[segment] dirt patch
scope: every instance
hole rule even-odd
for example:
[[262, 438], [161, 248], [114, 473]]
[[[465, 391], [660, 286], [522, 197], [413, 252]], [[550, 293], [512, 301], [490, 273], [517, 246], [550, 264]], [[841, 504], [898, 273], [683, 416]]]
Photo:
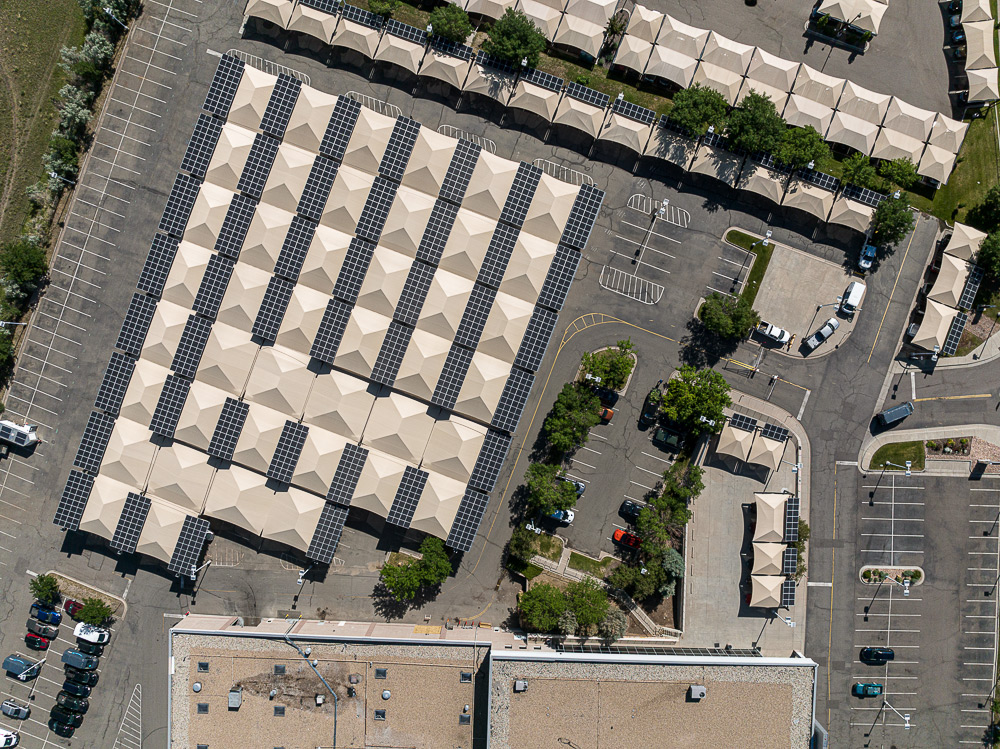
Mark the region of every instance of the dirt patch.
[[662, 599], [655, 607], [651, 608], [646, 604], [640, 604], [642, 608], [654, 623], [660, 626], [675, 629], [674, 618], [674, 604], [673, 597]]
[[58, 581], [61, 593], [64, 599], [68, 598], [82, 603], [84, 598], [98, 598], [111, 608], [113, 619], [118, 620], [124, 616], [125, 610], [123, 602], [119, 599], [109, 595], [89, 586], [67, 578], [56, 572], [50, 572]]

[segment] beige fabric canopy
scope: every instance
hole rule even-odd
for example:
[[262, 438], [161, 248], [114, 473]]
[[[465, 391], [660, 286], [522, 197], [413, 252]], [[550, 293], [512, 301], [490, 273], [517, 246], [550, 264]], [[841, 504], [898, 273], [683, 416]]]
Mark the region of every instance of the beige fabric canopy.
[[753, 432], [735, 428], [731, 424], [727, 423], [720, 433], [715, 451], [717, 455], [735, 458], [739, 461], [746, 461], [748, 456], [753, 438]]
[[207, 496], [204, 513], [208, 517], [224, 521], [257, 535], [261, 534], [276, 493], [266, 485], [267, 479], [265, 475], [253, 472], [237, 465], [232, 465], [227, 469], [221, 469], [217, 471]]
[[420, 76], [430, 77], [447, 83], [460, 91], [468, 74], [471, 63], [470, 60], [440, 53], [431, 48], [424, 57], [418, 72]]
[[486, 428], [474, 422], [453, 415], [447, 420], [435, 421], [419, 466], [425, 470], [439, 473], [461, 482], [468, 482], [485, 439]]
[[388, 33], [384, 33], [375, 54], [374, 60], [391, 63], [416, 74], [420, 68], [425, 50], [424, 45], [413, 42]]
[[135, 487], [113, 479], [101, 473], [94, 480], [93, 486], [79, 523], [78, 530], [95, 534], [107, 539], [113, 538], [129, 492], [136, 492]]
[[566, 15], [578, 17], [589, 21], [603, 28], [614, 14], [618, 0], [568, 0], [565, 11]]
[[827, 132], [832, 121], [834, 112], [832, 108], [807, 98], [793, 94], [789, 98], [785, 108], [783, 116], [786, 122], [790, 125], [801, 127], [811, 126], [822, 136]]
[[459, 394], [454, 411], [484, 422], [490, 422], [512, 369], [510, 364], [478, 351], [473, 357], [465, 380]]
[[462, 89], [465, 92], [480, 94], [496, 100], [505, 106], [513, 90], [516, 79], [515, 75], [507, 73], [495, 68], [485, 66], [473, 60], [469, 72]]
[[[256, 131], [259, 127], [274, 87], [277, 81], [277, 76], [262, 71], [250, 65], [246, 65], [243, 69], [242, 77], [229, 110], [228, 122], [237, 124]], [[291, 5], [288, 3], [288, 11], [291, 12]], [[283, 28], [285, 23], [280, 23]]]
[[416, 465], [420, 462], [435, 422], [428, 414], [426, 404], [399, 393], [393, 393], [387, 397], [376, 399], [362, 438], [362, 444]]
[[141, 354], [141, 358], [151, 361], [165, 367], [171, 367], [176, 350], [185, 326], [192, 314], [190, 310], [166, 301], [161, 301], [156, 307], [156, 311], [148, 328]]
[[661, 43], [653, 47], [645, 73], [648, 76], [658, 77], [674, 83], [683, 88], [690, 87], [698, 64], [697, 58], [686, 54]]
[[887, 112], [892, 97], [889, 95], [877, 93], [861, 87], [848, 80], [845, 84], [837, 107], [838, 111], [848, 114], [875, 125], [881, 125]]
[[498, 292], [485, 324], [477, 350], [506, 362], [513, 363], [535, 307], [534, 302], [529, 302], [502, 292]]
[[348, 442], [346, 437], [315, 426], [310, 426], [301, 454], [295, 468], [291, 483], [295, 485], [324, 496], [329, 490], [344, 449]]
[[314, 235], [299, 275], [298, 282], [300, 286], [305, 286], [325, 294], [332, 290], [339, 276], [352, 236], [333, 228], [321, 224], [316, 227]]
[[764, 83], [746, 78], [743, 83], [736, 101], [737, 106], [741, 105], [751, 92], [755, 93], [770, 99], [775, 106], [776, 112], [781, 113], [784, 109], [789, 95], [787, 90], [779, 89]]
[[168, 368], [142, 358], [136, 361], [134, 370], [120, 408], [119, 414], [121, 418], [144, 424], [150, 423], [157, 404], [163, 383], [170, 372]]
[[[357, 305], [391, 318], [399, 300], [413, 262], [411, 258], [401, 253], [380, 248], [373, 256], [358, 295]], [[325, 299], [323, 305], [325, 309]]]
[[307, 551], [317, 526], [325, 503], [324, 499], [291, 486], [285, 491], [280, 491], [275, 493], [261, 534], [264, 538], [290, 546], [301, 551]]
[[765, 437], [758, 432], [751, 447], [747, 462], [765, 467], [772, 471], [778, 470], [785, 447], [785, 442]]
[[363, 106], [360, 112], [345, 152], [343, 163], [376, 176], [396, 123], [396, 119]]
[[833, 115], [825, 139], [832, 142], [846, 145], [868, 156], [874, 147], [880, 129], [878, 125], [841, 111], [835, 111]]
[[231, 191], [235, 191], [256, 136], [256, 132], [228, 121], [223, 127], [206, 171], [205, 182], [223, 187]]
[[294, 2], [290, 0], [249, 0], [245, 12], [245, 16], [260, 18], [285, 28], [292, 16]]
[[267, 471], [288, 416], [268, 407], [255, 403], [251, 403], [233, 456], [233, 462], [263, 473]]
[[338, 97], [318, 90], [310, 86], [302, 86], [300, 90], [282, 141], [313, 152], [318, 151], [336, 104]]
[[136, 547], [136, 553], [148, 555], [168, 564], [171, 559], [185, 520], [188, 516], [187, 512], [175, 505], [150, 496], [150, 505], [145, 522]]
[[296, 419], [301, 415], [315, 376], [307, 367], [309, 360], [307, 355], [297, 355], [293, 351], [276, 346], [269, 346], [261, 349], [257, 356], [246, 385], [245, 398], [249, 401], [263, 405]]
[[803, 63], [799, 68], [796, 77], [791, 93], [800, 97], [811, 100], [828, 108], [836, 108], [845, 86], [845, 80], [819, 71]]
[[275, 348], [284, 348], [308, 360], [315, 339], [330, 298], [329, 295], [298, 284], [293, 291], [281, 323], [275, 342]]
[[596, 138], [606, 115], [606, 110], [566, 95], [560, 101], [553, 119], [553, 123], [567, 126], [583, 132]]
[[688, 169], [694, 157], [698, 147], [698, 142], [682, 136], [664, 127], [653, 127], [653, 132], [642, 155], [666, 160], [686, 170]]
[[464, 10], [471, 14], [478, 14], [493, 19], [499, 19], [504, 13], [507, 8], [513, 8], [516, 4], [516, 0], [468, 0]]
[[830, 213], [835, 199], [834, 193], [798, 179], [794, 179], [790, 184], [782, 202], [783, 206], [796, 208], [811, 214], [822, 220], [826, 220]]
[[191, 211], [183, 239], [188, 242], [210, 249], [214, 247], [229, 207], [233, 197], [233, 192], [225, 188], [209, 183], [203, 183]]
[[208, 464], [208, 456], [202, 452], [175, 442], [171, 445], [160, 447], [156, 454], [148, 479], [147, 487], [149, 492], [180, 507], [191, 514], [200, 514], [204, 506], [209, 485], [215, 472], [214, 468]]
[[787, 546], [777, 543], [752, 543], [753, 557], [752, 575], [781, 575], [783, 567], [783, 553]]
[[828, 222], [841, 225], [854, 229], [859, 232], [866, 232], [869, 227], [874, 210], [872, 207], [842, 196], [835, 201]]
[[261, 197], [262, 202], [276, 206], [290, 212], [295, 212], [316, 158], [316, 154], [283, 142], [279, 147]]
[[614, 64], [631, 70], [641, 75], [645, 70], [650, 58], [653, 47], [652, 43], [636, 36], [626, 35], [622, 40], [619, 46], [614, 60]]
[[[420, 191], [432, 197], [437, 196], [439, 192], [449, 168], [458, 143], [456, 139], [437, 132], [426, 127], [421, 127], [410, 156], [402, 181], [403, 185]], [[382, 242], [386, 237], [383, 231]]]
[[652, 43], [656, 42], [664, 20], [664, 14], [641, 5], [636, 5], [632, 11], [627, 29], [627, 36], [643, 40]]
[[436, 472], [428, 472], [427, 481], [410, 523], [410, 529], [430, 534], [443, 539], [447, 537], [465, 493], [466, 485], [464, 481], [459, 481]]
[[462, 205], [463, 209], [474, 211], [493, 219], [499, 218], [519, 168], [517, 163], [497, 156], [483, 149], [468, 184]]
[[997, 67], [997, 62], [994, 43], [995, 37], [995, 26], [992, 20], [962, 24], [966, 35], [965, 43], [967, 51], [965, 66], [966, 71], [972, 70]]
[[784, 535], [784, 529], [786, 498], [785, 493], [755, 493], [754, 497], [757, 511], [756, 525], [753, 542], [782, 542]]
[[522, 225], [521, 237], [528, 233], [551, 242], [558, 242], [579, 192], [579, 187], [555, 178], [543, 173], [540, 178], [530, 205]]
[[984, 240], [987, 234], [964, 224], [956, 222], [954, 226], [953, 233], [944, 253], [966, 260], [973, 260]]
[[888, 106], [886, 117], [883, 123], [884, 128], [902, 133], [920, 141], [926, 141], [930, 135], [933, 124], [937, 114], [931, 111], [918, 108], [903, 101], [897, 97], [893, 97]]
[[846, 22], [854, 27], [878, 34], [883, 15], [889, 6], [877, 0], [824, 0], [817, 9], [818, 13], [826, 14], [835, 19]]
[[326, 44], [330, 43], [337, 25], [337, 16], [302, 4], [296, 4], [291, 14], [287, 27], [289, 31], [296, 31], [320, 40]]
[[925, 149], [917, 167], [918, 174], [935, 180], [942, 184], [946, 184], [955, 164], [957, 156], [954, 152], [928, 144]]
[[342, 164], [338, 170], [320, 222], [322, 224], [353, 235], [375, 179], [372, 174]]
[[271, 274], [274, 268], [286, 235], [294, 217], [294, 213], [269, 203], [258, 203], [247, 231], [239, 257], [240, 265], [247, 264]]
[[926, 309], [919, 328], [911, 343], [915, 346], [923, 348], [929, 351], [933, 351], [935, 347], [942, 348], [955, 318], [959, 310], [944, 305], [929, 298], [926, 303]]
[[730, 105], [735, 104], [743, 82], [743, 78], [739, 74], [708, 62], [702, 61], [695, 71], [692, 82], [714, 90], [720, 93]]
[[994, 101], [1000, 98], [1000, 84], [998, 84], [998, 70], [995, 66], [976, 70], [967, 70], [969, 95], [969, 102]]
[[768, 198], [777, 204], [781, 203], [787, 181], [787, 176], [772, 170], [748, 160], [735, 185], [739, 189], [749, 191]]
[[551, 0], [547, 1], [531, 0], [521, 0], [517, 5], [549, 41], [553, 39], [562, 17], [563, 7], [566, 3], [562, 0]]
[[336, 354], [334, 362], [337, 366], [364, 377], [370, 377], [392, 318], [359, 306], [355, 306], [346, 326], [342, 340]]
[[176, 441], [190, 444], [201, 450], [207, 450], [217, 425], [227, 397], [232, 397], [228, 392], [196, 380], [191, 386], [174, 435]]
[[561, 94], [525, 81], [521, 80], [517, 84], [507, 106], [511, 109], [521, 109], [532, 112], [547, 121], [551, 121], [554, 116]]
[[223, 323], [235, 329], [245, 332], [244, 339], [249, 340], [251, 330], [272, 274], [260, 269], [238, 262], [228, 284], [217, 318], [217, 323]]
[[215, 254], [210, 250], [185, 241], [179, 243], [175, 257], [161, 294], [162, 299], [187, 308], [192, 306], [201, 284], [204, 273], [210, 258]]
[[989, 21], [992, 21], [992, 13], [989, 0], [964, 0], [960, 19], [961, 23]]
[[368, 384], [365, 380], [335, 370], [328, 373], [318, 375], [309, 394], [304, 411], [303, 421], [311, 427], [316, 426], [343, 436], [355, 442], [360, 441], [375, 399], [374, 395], [367, 392]]
[[394, 388], [430, 401], [452, 345], [451, 340], [423, 330], [418, 326], [414, 331], [396, 377]]
[[733, 186], [740, 175], [743, 159], [720, 149], [705, 145], [702, 145], [690, 167], [691, 172], [712, 177]]
[[883, 127], [880, 132], [871, 155], [875, 158], [887, 160], [902, 158], [908, 159], [917, 165], [924, 148], [924, 142], [896, 130]]
[[594, 58], [598, 56], [604, 41], [604, 26], [606, 22], [596, 23], [588, 19], [566, 13], [563, 17], [553, 39], [553, 43], [580, 50]]
[[701, 58], [704, 63], [708, 63], [741, 76], [746, 75], [755, 47], [726, 38], [711, 30], [708, 36]]
[[405, 462], [374, 449], [370, 449], [360, 476], [351, 503], [351, 507], [367, 510], [383, 517], [387, 516], [390, 510], [406, 466]]
[[748, 83], [752, 81], [759, 82], [778, 90], [790, 93], [795, 82], [799, 67], [799, 63], [786, 60], [771, 54], [759, 47], [755, 49], [747, 70]]
[[474, 285], [473, 279], [439, 268], [432, 279], [416, 328], [450, 340], [454, 339], [463, 316]]
[[348, 48], [370, 59], [374, 57], [379, 41], [380, 35], [379, 31], [349, 20], [343, 17], [331, 42], [331, 46]]
[[681, 55], [692, 58], [696, 60], [700, 59], [705, 48], [710, 32], [704, 29], [697, 28], [681, 22], [669, 15], [665, 15], [657, 41], [657, 45], [674, 51]]
[[942, 255], [940, 269], [933, 285], [927, 296], [928, 299], [948, 306], [957, 308], [967, 281], [973, 267], [960, 258], [946, 253]]
[[533, 305], [538, 298], [557, 248], [556, 243], [522, 231], [517, 240], [500, 287], [500, 292], [520, 299]]
[[784, 578], [780, 576], [768, 575], [751, 575], [751, 595], [750, 606], [762, 608], [779, 608], [781, 589]]
[[928, 140], [929, 144], [953, 153], [958, 153], [963, 142], [968, 129], [968, 123], [958, 121], [938, 113], [931, 129], [931, 133]]
[[638, 154], [642, 154], [652, 131], [652, 126], [635, 121], [613, 112], [611, 112], [599, 137], [600, 139], [614, 142], [626, 147]]

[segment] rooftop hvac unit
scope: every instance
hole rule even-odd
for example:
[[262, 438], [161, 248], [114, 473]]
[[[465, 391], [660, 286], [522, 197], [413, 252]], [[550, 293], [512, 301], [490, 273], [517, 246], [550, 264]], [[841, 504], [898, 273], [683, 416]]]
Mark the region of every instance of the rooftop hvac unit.
[[528, 687], [528, 682], [524, 680], [516, 680], [514, 684], [514, 692], [517, 693], [525, 692]]
[[705, 698], [707, 693], [706, 687], [702, 685], [690, 685], [689, 690], [689, 698], [693, 701], [699, 701]]
[[242, 686], [235, 686], [230, 691], [228, 695], [228, 706], [230, 710], [238, 710], [242, 703]]

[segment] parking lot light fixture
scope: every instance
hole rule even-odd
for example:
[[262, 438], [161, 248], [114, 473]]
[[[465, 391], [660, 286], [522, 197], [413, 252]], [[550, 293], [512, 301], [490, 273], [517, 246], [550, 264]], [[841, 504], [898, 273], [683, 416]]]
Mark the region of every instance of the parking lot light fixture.
[[911, 715], [909, 713], [903, 714], [901, 713], [894, 707], [883, 697], [883, 704], [891, 710], [898, 716], [904, 720], [904, 730], [910, 730], [911, 726], [910, 723], [910, 719]]
[[712, 427], [714, 427], [717, 421], [708, 419], [706, 416], [702, 415], [699, 418], [700, 422], [705, 423]]
[[126, 24], [116, 17], [109, 6], [104, 6], [103, 10], [124, 29], [127, 31], [128, 28]]
[[191, 566], [190, 577], [192, 581], [197, 581], [197, 573], [202, 569], [207, 568], [211, 564], [212, 560], [208, 560], [207, 562], [200, 567]]
[[912, 462], [908, 460], [905, 463], [905, 465], [901, 465], [893, 463], [889, 461], [885, 461], [883, 465], [883, 472], [886, 466], [892, 466], [904, 470], [907, 477], [911, 476], [911, 470]]
[[48, 176], [54, 179], [57, 179], [67, 183], [67, 184], [74, 185], [76, 184], [76, 182], [63, 177], [54, 171], [49, 171]]

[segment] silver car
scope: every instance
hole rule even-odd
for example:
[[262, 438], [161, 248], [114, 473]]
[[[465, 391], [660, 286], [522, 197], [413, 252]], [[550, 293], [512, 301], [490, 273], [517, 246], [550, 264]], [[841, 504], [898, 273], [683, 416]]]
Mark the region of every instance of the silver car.
[[836, 318], [831, 317], [820, 329], [805, 341], [805, 345], [810, 351], [815, 350], [818, 346], [829, 338], [839, 327], [840, 322]]
[[12, 699], [8, 699], [0, 703], [0, 712], [9, 717], [22, 720], [28, 718], [30, 714], [30, 707], [21, 704]]

